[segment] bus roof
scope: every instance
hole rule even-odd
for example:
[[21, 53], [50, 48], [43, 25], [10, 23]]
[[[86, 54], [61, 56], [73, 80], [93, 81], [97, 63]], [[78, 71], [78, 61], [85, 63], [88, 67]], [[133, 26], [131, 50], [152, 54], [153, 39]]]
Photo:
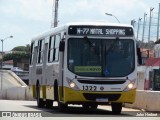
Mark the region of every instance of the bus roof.
[[69, 26], [74, 25], [72, 26], [76, 25], [74, 26], [78, 25], [77, 26], [83, 25], [86, 26], [84, 25], [89, 26], [113, 26], [117, 27], [115, 26], [120, 27], [130, 27], [134, 28], [132, 26], [128, 24], [114, 23], [110, 23], [103, 21], [98, 21], [94, 22], [74, 22], [68, 23], [64, 25], [59, 26], [55, 28], [52, 28], [49, 30], [41, 33], [32, 38], [32, 42], [38, 39], [38, 40], [41, 39], [45, 38], [47, 36], [52, 35], [59, 32], [64, 30], [68, 28]]
[[103, 21], [98, 21], [94, 22], [73, 22], [65, 24], [68, 26], [73, 25], [86, 25], [90, 26], [88, 25], [95, 26], [116, 26], [119, 27], [117, 26], [121, 27], [125, 26], [126, 27], [133, 27], [131, 25], [118, 23], [111, 23]]

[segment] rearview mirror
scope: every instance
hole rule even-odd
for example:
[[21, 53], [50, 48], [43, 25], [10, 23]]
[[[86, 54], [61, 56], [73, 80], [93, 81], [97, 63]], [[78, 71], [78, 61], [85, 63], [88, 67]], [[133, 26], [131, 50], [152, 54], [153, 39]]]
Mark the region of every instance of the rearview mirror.
[[139, 65], [142, 65], [142, 58], [140, 48], [137, 47], [137, 51], [138, 61]]

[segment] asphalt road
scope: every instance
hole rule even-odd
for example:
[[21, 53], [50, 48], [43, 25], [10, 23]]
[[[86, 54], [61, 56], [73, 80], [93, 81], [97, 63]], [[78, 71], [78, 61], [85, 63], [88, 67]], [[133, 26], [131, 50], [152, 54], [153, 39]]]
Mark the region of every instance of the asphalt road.
[[[66, 116], [68, 120], [73, 119], [76, 117], [76, 120], [85, 120], [87, 116], [87, 119], [97, 120], [98, 118], [103, 120], [105, 117], [105, 120], [106, 120], [106, 118], [114, 117], [114, 119], [123, 119], [127, 120], [135, 118], [140, 113], [142, 113], [142, 111], [137, 110], [133, 109], [125, 108], [122, 109], [122, 113], [119, 115], [113, 115], [111, 111], [111, 107], [109, 106], [98, 106], [98, 109], [94, 110], [90, 109], [85, 109], [80, 106], [69, 106], [68, 110], [67, 111], [62, 113], [58, 112], [57, 107], [57, 103], [54, 103], [54, 106], [51, 108], [38, 108], [36, 104], [36, 101], [23, 101], [5, 100], [0, 100], [0, 120], [6, 120], [11, 119], [14, 117], [15, 120], [19, 119], [21, 120], [23, 116], [23, 120], [28, 119], [28, 117], [31, 119], [37, 120], [44, 119], [64, 119], [66, 120]], [[13, 117], [6, 117], [4, 116], [8, 113], [5, 112], [11, 113]], [[143, 117], [143, 119], [147, 119], [147, 120], [151, 117]], [[153, 119], [159, 119], [159, 117], [153, 117]], [[2, 113], [3, 111], [3, 115], [2, 117]], [[140, 118], [142, 118], [141, 116]]]

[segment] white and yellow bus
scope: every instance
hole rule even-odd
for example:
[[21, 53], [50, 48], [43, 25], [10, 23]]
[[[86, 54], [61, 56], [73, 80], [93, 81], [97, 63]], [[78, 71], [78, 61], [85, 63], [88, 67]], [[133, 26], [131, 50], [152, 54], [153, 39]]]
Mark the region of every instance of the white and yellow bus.
[[136, 91], [137, 67], [137, 63], [136, 42], [133, 29], [131, 25], [115, 24], [111, 24], [103, 22], [84, 22], [82, 23], [70, 23], [63, 26], [51, 29], [48, 31], [33, 38], [31, 44], [30, 74], [29, 79], [30, 90], [32, 93], [33, 97], [37, 99], [37, 105], [41, 107], [45, 106], [50, 107], [53, 105], [53, 101], [58, 101], [58, 110], [61, 111], [66, 110], [69, 104], [81, 104], [85, 108], [97, 108], [98, 105], [105, 105], [110, 104], [114, 113], [120, 113], [122, 109], [122, 103], [133, 103], [135, 99]]

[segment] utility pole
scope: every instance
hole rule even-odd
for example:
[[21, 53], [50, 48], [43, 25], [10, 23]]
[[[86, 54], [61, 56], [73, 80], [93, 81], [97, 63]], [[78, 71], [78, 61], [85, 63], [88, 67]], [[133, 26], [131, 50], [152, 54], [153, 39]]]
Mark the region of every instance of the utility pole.
[[141, 23], [142, 18], [140, 18], [139, 17], [138, 22], [137, 35], [137, 40], [138, 42], [139, 31], [140, 25], [140, 21]]
[[144, 18], [143, 27], [142, 38], [142, 42], [140, 46], [141, 47], [143, 47], [144, 38], [145, 26], [146, 22], [146, 18], [147, 14], [145, 12], [144, 14]]
[[150, 47], [150, 35], [151, 23], [152, 15], [152, 11], [155, 9], [151, 7], [150, 9], [150, 13], [149, 26], [148, 39], [148, 47]]
[[159, 39], [159, 26], [160, 14], [160, 4], [159, 2], [159, 7], [158, 16], [158, 20], [157, 24], [158, 22], [157, 29], [157, 42]]
[[53, 9], [52, 7], [53, 10], [52, 15], [51, 28], [59, 26], [58, 25], [58, 4], [59, 0], [53, 0]]

